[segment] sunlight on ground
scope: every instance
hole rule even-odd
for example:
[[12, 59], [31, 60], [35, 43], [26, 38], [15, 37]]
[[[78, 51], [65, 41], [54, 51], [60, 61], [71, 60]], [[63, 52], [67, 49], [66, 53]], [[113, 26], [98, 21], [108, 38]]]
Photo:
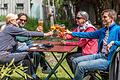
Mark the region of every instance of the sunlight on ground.
[[[56, 73], [58, 78], [60, 79], [58, 80], [72, 80], [70, 78], [60, 66], [57, 70], [59, 72]], [[57, 63], [57, 62], [52, 55], [53, 54], [46, 54], [46, 58], [48, 62], [49, 62], [52, 67]], [[48, 74], [43, 74], [39, 66], [38, 70], [37, 75], [44, 80], [45, 78], [45, 76], [46, 78]], [[66, 67], [65, 68], [73, 77], [73, 75], [65, 59], [62, 64], [62, 65]], [[53, 74], [52, 77], [48, 80], [55, 80], [55, 76]], [[56, 54], [57, 57], [60, 57], [61, 54]]]
[[[58, 70], [57, 68], [57, 73], [56, 74], [59, 79], [60, 80], [71, 80], [69, 76], [68, 76], [66, 72], [65, 74], [65, 71], [59, 66]], [[45, 52], [46, 58], [46, 59], [50, 64], [53, 68], [54, 66], [57, 62], [51, 53], [49, 53]], [[47, 77], [48, 74], [43, 74], [41, 70], [42, 70], [40, 66], [39, 66], [37, 70], [37, 75], [43, 80]], [[73, 78], [73, 75], [65, 59], [62, 64], [63, 67], [64, 65], [64, 67], [68, 72], [68, 73], [72, 75]], [[23, 79], [15, 75], [14, 74], [13, 79], [17, 80], [20, 79], [18, 80], [23, 80]], [[55, 53], [55, 55], [56, 55], [59, 60], [61, 56], [60, 55], [62, 54], [59, 53]], [[56, 79], [54, 75], [52, 75], [52, 77], [48, 80], [55, 80]], [[74, 52], [76, 50], [75, 48]]]

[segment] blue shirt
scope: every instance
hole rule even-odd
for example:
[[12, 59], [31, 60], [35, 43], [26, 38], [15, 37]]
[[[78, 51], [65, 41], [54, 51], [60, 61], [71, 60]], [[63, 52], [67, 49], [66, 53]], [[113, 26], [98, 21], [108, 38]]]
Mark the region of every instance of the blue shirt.
[[[108, 54], [108, 61], [110, 64], [112, 57], [112, 56], [115, 52], [118, 46], [120, 46], [120, 26], [115, 23], [114, 23], [110, 26], [109, 27], [109, 36], [107, 42], [108, 45], [111, 41], [114, 41], [114, 45], [110, 48], [110, 52]], [[100, 29], [95, 31], [96, 32], [72, 32], [72, 35], [75, 36], [82, 38], [93, 38], [98, 39], [98, 51], [99, 53], [103, 44], [103, 40], [105, 36], [105, 33], [107, 29], [108, 28], [104, 27]]]

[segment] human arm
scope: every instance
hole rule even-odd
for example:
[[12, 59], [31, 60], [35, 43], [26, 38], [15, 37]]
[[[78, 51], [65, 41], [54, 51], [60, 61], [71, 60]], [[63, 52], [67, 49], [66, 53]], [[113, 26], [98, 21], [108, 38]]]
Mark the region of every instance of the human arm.
[[49, 31], [51, 32], [44, 33], [44, 36], [49, 36], [53, 35], [53, 31]]
[[44, 33], [43, 32], [31, 31], [22, 30], [22, 29], [12, 25], [8, 25], [10, 26], [6, 26], [6, 28], [2, 31], [9, 34], [13, 36], [21, 36], [34, 37], [38, 37], [49, 36], [53, 34], [52, 32]]
[[99, 38], [101, 35], [102, 29], [98, 30], [97, 30], [93, 32], [72, 32], [68, 30], [66, 30], [66, 34], [72, 34], [72, 36], [73, 36], [81, 38], [90, 38], [99, 39]]
[[[84, 38], [79, 38], [79, 40], [75, 42], [66, 42], [66, 45], [76, 45], [80, 47], [85, 46], [87, 44], [88, 44], [89, 41], [94, 41], [92, 39]], [[96, 30], [96, 29], [92, 27], [88, 27], [85, 31], [84, 29], [84, 32], [92, 32]]]
[[[70, 40], [74, 38], [76, 38], [70, 34], [66, 34], [64, 38], [68, 40]], [[77, 32], [77, 28], [76, 28], [72, 30], [74, 31], [72, 32]]]
[[93, 38], [98, 39], [99, 37], [99, 31], [94, 31], [96, 32], [73, 32], [71, 33], [73, 37], [74, 36], [81, 38]]

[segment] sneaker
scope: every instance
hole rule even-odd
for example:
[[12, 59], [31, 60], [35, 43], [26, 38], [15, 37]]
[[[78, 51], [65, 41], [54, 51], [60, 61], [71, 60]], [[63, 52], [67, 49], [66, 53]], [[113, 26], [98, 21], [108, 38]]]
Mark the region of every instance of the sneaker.
[[51, 71], [51, 69], [49, 68], [45, 69], [42, 69], [42, 73], [47, 74], [49, 74]]

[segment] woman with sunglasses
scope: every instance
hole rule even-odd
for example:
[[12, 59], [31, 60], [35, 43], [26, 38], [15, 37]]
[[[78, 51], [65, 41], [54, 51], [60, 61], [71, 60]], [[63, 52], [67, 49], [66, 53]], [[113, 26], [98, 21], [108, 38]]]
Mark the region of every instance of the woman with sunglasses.
[[[67, 55], [66, 59], [73, 73], [74, 73], [73, 70], [72, 65], [72, 61], [73, 59], [78, 57], [84, 55], [96, 54], [98, 50], [98, 44], [97, 39], [90, 39], [78, 38], [78, 41], [74, 42], [76, 41], [70, 42], [61, 42], [65, 45], [74, 45], [78, 46], [78, 48], [77, 52], [75, 52], [68, 54]], [[78, 26], [72, 31], [77, 32], [92, 32], [96, 30], [96, 28], [91, 24], [89, 20], [89, 16], [87, 12], [83, 11], [79, 11], [77, 14], [76, 18], [76, 22]], [[72, 36], [73, 35], [66, 34], [65, 37], [65, 39], [72, 40], [70, 39], [77, 38]]]

